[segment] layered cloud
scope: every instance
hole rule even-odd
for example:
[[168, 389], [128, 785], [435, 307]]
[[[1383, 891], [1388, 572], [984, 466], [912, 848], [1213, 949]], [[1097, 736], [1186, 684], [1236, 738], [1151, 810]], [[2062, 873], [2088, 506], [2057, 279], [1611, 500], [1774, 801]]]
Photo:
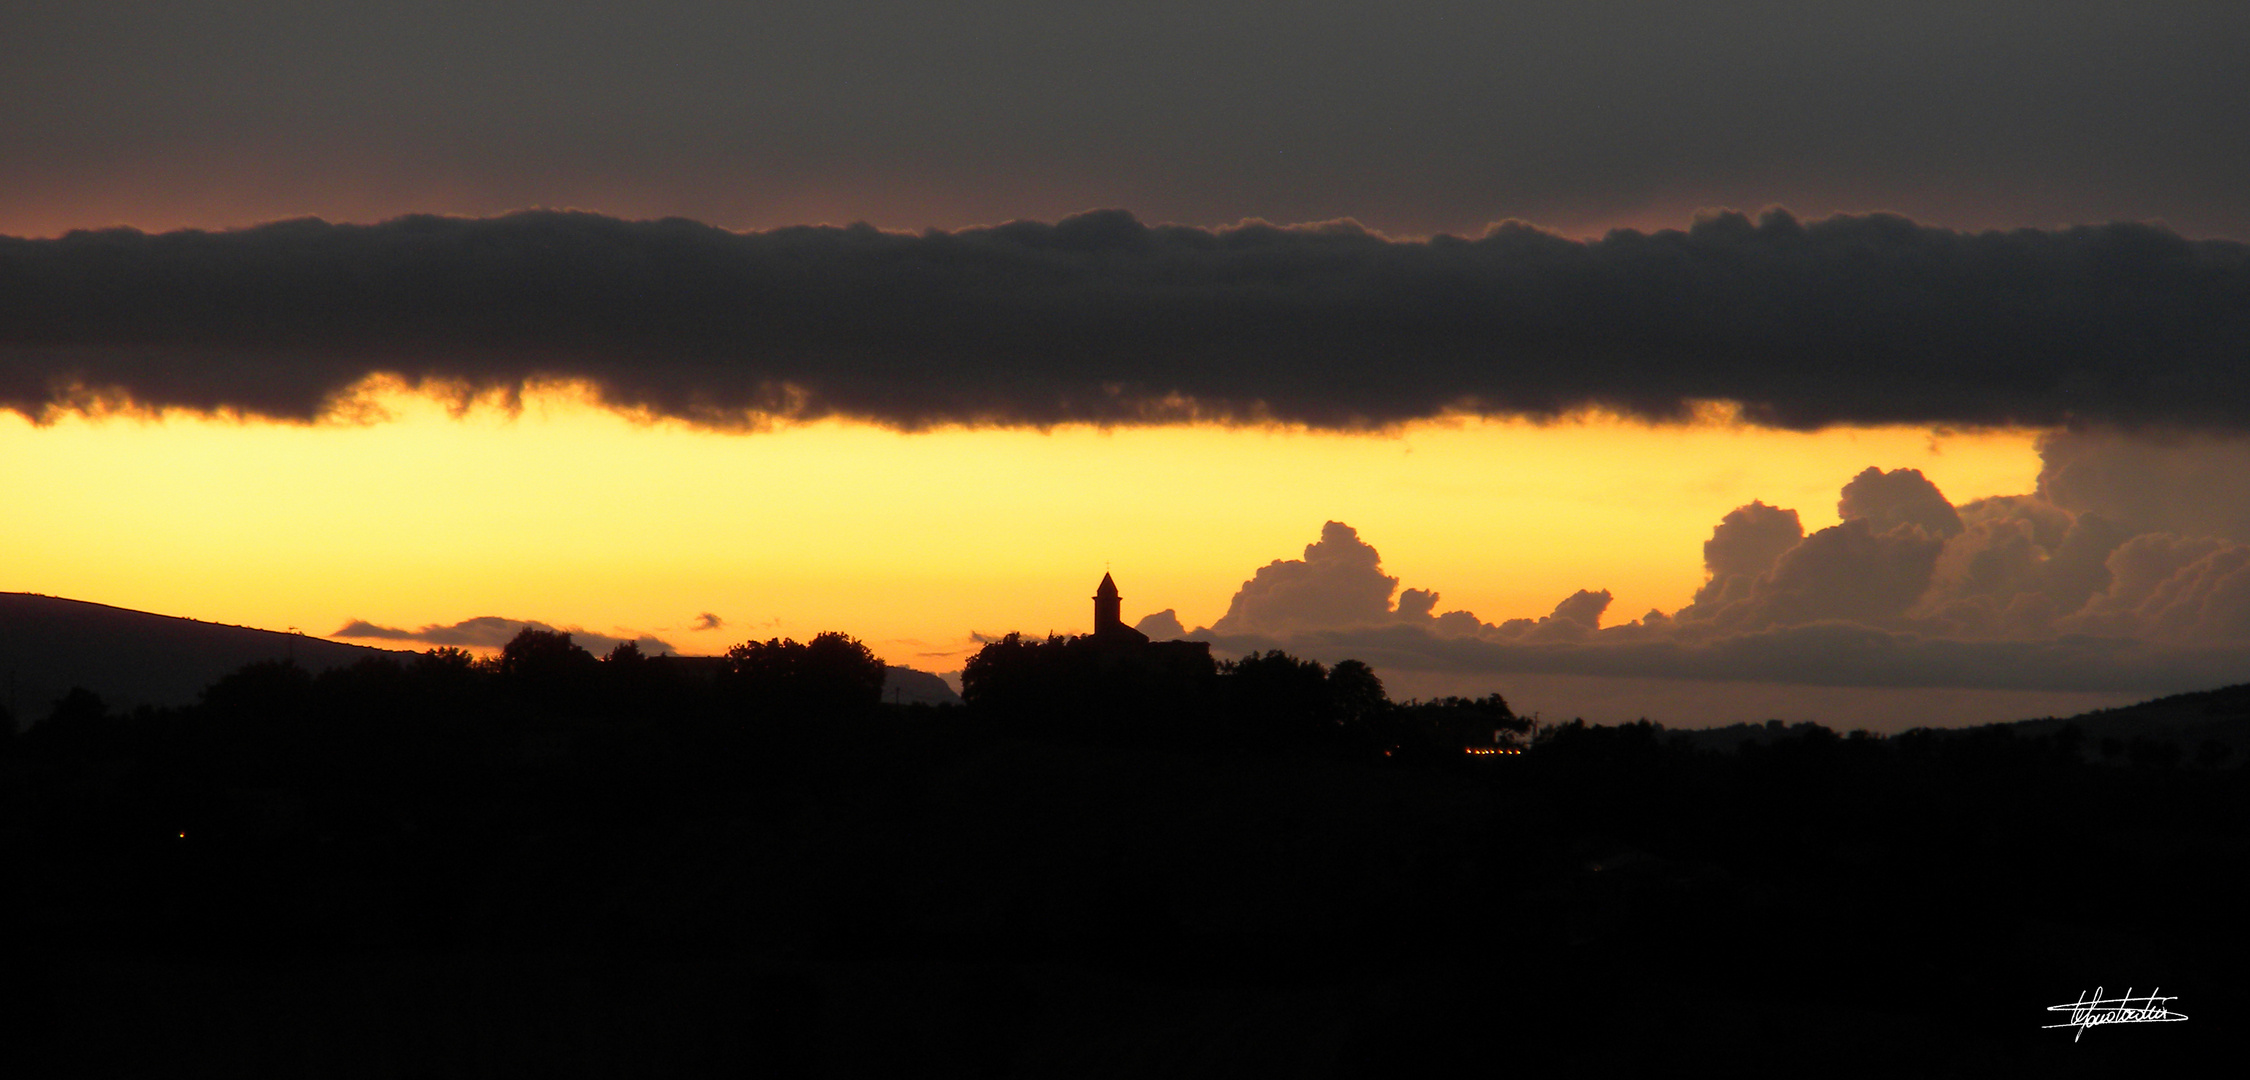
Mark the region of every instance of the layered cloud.
[[[1332, 659], [1349, 654], [1389, 670], [1715, 681], [1816, 686], [2155, 694], [2240, 682], [2250, 670], [2250, 527], [2237, 515], [2250, 493], [2218, 478], [2250, 475], [2250, 439], [2199, 437], [2151, 454], [2147, 439], [2084, 431], [2052, 434], [2041, 443], [2047, 466], [2039, 493], [1953, 504], [1919, 471], [1868, 469], [1844, 485], [1837, 506], [1841, 523], [1806, 534], [1796, 511], [1754, 502], [1725, 514], [1704, 546], [1707, 579], [1686, 607], [1603, 626], [1611, 594], [1581, 589], [1542, 617], [1489, 623], [1466, 611], [1439, 612], [1437, 592], [1398, 588], [1373, 547], [1346, 524], [1329, 522], [1301, 560], [1276, 560], [1243, 584], [1225, 618], [1192, 634], [1235, 652], [1277, 647]], [[1179, 626], [1168, 611], [1142, 623], [1150, 632]]]
[[[579, 213], [528, 212], [490, 219], [409, 217], [369, 226], [297, 220], [226, 233], [77, 232], [52, 240], [0, 240], [0, 406], [27, 414], [121, 402], [303, 420], [320, 416], [372, 374], [458, 391], [517, 390], [536, 380], [583, 380], [612, 407], [725, 427], [839, 415], [907, 429], [936, 424], [1153, 423], [1197, 419], [1356, 428], [1459, 412], [1548, 416], [1594, 406], [1646, 418], [1684, 418], [1706, 401], [1738, 402], [1749, 421], [1795, 429], [1849, 423], [2165, 425], [2240, 430], [2250, 402], [2250, 248], [2133, 224], [1969, 234], [1880, 215], [1801, 222], [1784, 213], [1708, 215], [1689, 229], [1576, 241], [1510, 222], [1474, 239], [1388, 240], [1347, 221], [1288, 228], [1146, 226], [1120, 210], [911, 236], [859, 226], [737, 234], [683, 220], [627, 221]], [[1863, 491], [1873, 536], [1902, 521], [1943, 532], [1942, 508], [1880, 476]], [[2093, 498], [2131, 499], [2058, 453], [2053, 487]]]
[[669, 654], [677, 651], [671, 644], [649, 635], [627, 638], [595, 633], [576, 627], [560, 628], [538, 621], [485, 616], [448, 624], [429, 624], [416, 629], [385, 627], [356, 618], [328, 636], [336, 638], [359, 640], [385, 640], [470, 648], [501, 648], [525, 629], [568, 633], [577, 645], [597, 655], [604, 655], [621, 644], [635, 644], [645, 655]]

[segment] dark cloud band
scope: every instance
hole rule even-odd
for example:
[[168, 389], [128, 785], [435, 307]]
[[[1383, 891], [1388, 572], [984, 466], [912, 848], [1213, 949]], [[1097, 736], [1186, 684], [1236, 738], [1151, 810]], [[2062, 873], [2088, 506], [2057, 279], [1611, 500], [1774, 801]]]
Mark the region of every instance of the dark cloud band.
[[1454, 411], [1545, 416], [1593, 405], [1648, 418], [1681, 418], [1700, 400], [1739, 401], [1752, 421], [1795, 429], [1846, 423], [2243, 425], [2250, 408], [2250, 248], [2131, 224], [1969, 235], [1882, 215], [1801, 223], [1785, 214], [1709, 216], [1690, 229], [1579, 242], [1511, 223], [1474, 240], [1391, 241], [1346, 223], [1290, 228], [1149, 227], [1116, 210], [1060, 220], [914, 235], [821, 226], [740, 235], [679, 219], [637, 223], [578, 213], [529, 212], [483, 220], [413, 217], [363, 227], [302, 220], [225, 233], [76, 232], [55, 240], [0, 239], [0, 406], [33, 415], [93, 398], [296, 419], [318, 417], [337, 394], [374, 372], [489, 389], [545, 378], [588, 380], [609, 404], [726, 427], [771, 418], [851, 417], [894, 426], [1274, 420], [1336, 429], [1388, 424]]

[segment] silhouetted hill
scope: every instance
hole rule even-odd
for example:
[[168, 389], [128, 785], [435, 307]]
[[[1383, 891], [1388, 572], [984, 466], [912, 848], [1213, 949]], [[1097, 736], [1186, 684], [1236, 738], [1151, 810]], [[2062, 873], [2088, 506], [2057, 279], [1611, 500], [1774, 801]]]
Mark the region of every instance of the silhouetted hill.
[[[1950, 730], [1964, 736], [1980, 732], [2002, 732], [2023, 739], [2044, 738], [2074, 726], [2080, 732], [2076, 746], [2085, 760], [2147, 759], [2143, 764], [2182, 763], [2232, 765], [2250, 758], [2250, 683], [2168, 696], [2117, 708], [2097, 710], [2069, 717], [2046, 717]], [[1802, 735], [1816, 724], [1771, 721], [1702, 729], [1674, 729], [1664, 733], [1665, 740], [1700, 749], [1734, 754], [1747, 744], [1765, 744]]]
[[2138, 739], [2177, 745], [2191, 757], [2208, 741], [2228, 748], [2231, 761], [2239, 762], [2250, 749], [2250, 684], [2239, 684], [2217, 689], [2174, 695], [2119, 708], [2099, 710], [2067, 718], [2042, 718], [2009, 724], [2020, 736], [2043, 736], [2075, 723], [2084, 734], [2082, 746], [2089, 757], [2099, 756], [2105, 739], [2129, 744]]
[[935, 674], [897, 665], [886, 665], [886, 680], [883, 692], [883, 701], [904, 704], [960, 704], [962, 699], [942, 678]]
[[212, 623], [30, 593], [0, 593], [0, 701], [24, 727], [46, 715], [53, 702], [78, 685], [95, 691], [113, 708], [192, 703], [203, 689], [221, 677], [254, 662], [287, 658], [316, 673], [390, 651], [281, 632]]

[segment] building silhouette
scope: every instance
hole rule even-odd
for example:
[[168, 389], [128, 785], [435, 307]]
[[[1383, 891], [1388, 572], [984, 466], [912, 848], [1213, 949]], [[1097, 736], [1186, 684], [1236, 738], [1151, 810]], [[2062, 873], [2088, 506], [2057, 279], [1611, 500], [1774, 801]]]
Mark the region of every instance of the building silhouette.
[[1147, 635], [1125, 624], [1121, 617], [1122, 603], [1120, 594], [1110, 574], [1105, 572], [1094, 596], [1094, 626], [1093, 635], [1097, 640], [1112, 641], [1122, 644], [1148, 644], [1150, 640]]
[[1215, 674], [1216, 669], [1209, 642], [1176, 640], [1172, 641], [1153, 641], [1144, 633], [1124, 622], [1122, 618], [1122, 598], [1112, 576], [1105, 572], [1094, 595], [1094, 629], [1089, 638], [1102, 657], [1102, 667], [1111, 671], [1136, 669], [1143, 675], [1193, 680]]

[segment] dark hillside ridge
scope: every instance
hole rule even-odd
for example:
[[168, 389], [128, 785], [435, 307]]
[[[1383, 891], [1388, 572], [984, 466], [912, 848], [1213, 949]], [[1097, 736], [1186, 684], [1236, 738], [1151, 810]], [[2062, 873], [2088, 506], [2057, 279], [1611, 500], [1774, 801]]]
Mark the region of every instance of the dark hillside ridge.
[[940, 676], [917, 669], [886, 664], [886, 680], [883, 692], [883, 701], [901, 704], [960, 704], [962, 699]]
[[2020, 721], [2010, 725], [2018, 736], [2037, 737], [2055, 733], [2072, 724], [2083, 732], [2082, 749], [2090, 758], [2100, 753], [2104, 739], [2130, 743], [2137, 739], [2178, 746], [2190, 754], [2211, 753], [2206, 744], [2227, 749], [2226, 759], [2239, 764], [2250, 750], [2250, 684], [2239, 684], [2215, 689], [2179, 694], [2121, 707], [2094, 711], [2067, 718], [2046, 718]]
[[47, 715], [54, 701], [78, 685], [96, 692], [112, 709], [193, 704], [202, 690], [222, 676], [258, 661], [291, 659], [314, 673], [395, 652], [296, 634], [206, 622], [30, 593], [0, 593], [0, 703], [23, 728]]
[[[2168, 754], [2173, 761], [2209, 765], [2237, 764], [2250, 758], [2250, 683], [2173, 695], [2115, 708], [2097, 710], [2068, 717], [2046, 717], [1944, 730], [1958, 736], [1989, 730], [2028, 740], [2053, 736], [2075, 727], [2077, 752], [2086, 760], [2115, 760], [2157, 746], [2160, 761]], [[1746, 744], [1765, 744], [1801, 734], [1815, 724], [1769, 721], [1763, 724], [1747, 722], [1706, 729], [1681, 729], [1664, 732], [1666, 739], [1702, 749], [1732, 753]]]
[[[22, 729], [47, 716], [54, 702], [76, 685], [95, 691], [114, 712], [145, 705], [161, 707], [193, 704], [206, 686], [250, 663], [288, 658], [314, 674], [372, 657], [412, 655], [420, 650], [386, 650], [298, 634], [206, 622], [33, 593], [0, 593], [0, 704]], [[960, 698], [939, 676], [910, 668], [887, 666], [884, 700], [907, 704], [959, 704]], [[723, 657], [678, 658], [715, 669]]]

